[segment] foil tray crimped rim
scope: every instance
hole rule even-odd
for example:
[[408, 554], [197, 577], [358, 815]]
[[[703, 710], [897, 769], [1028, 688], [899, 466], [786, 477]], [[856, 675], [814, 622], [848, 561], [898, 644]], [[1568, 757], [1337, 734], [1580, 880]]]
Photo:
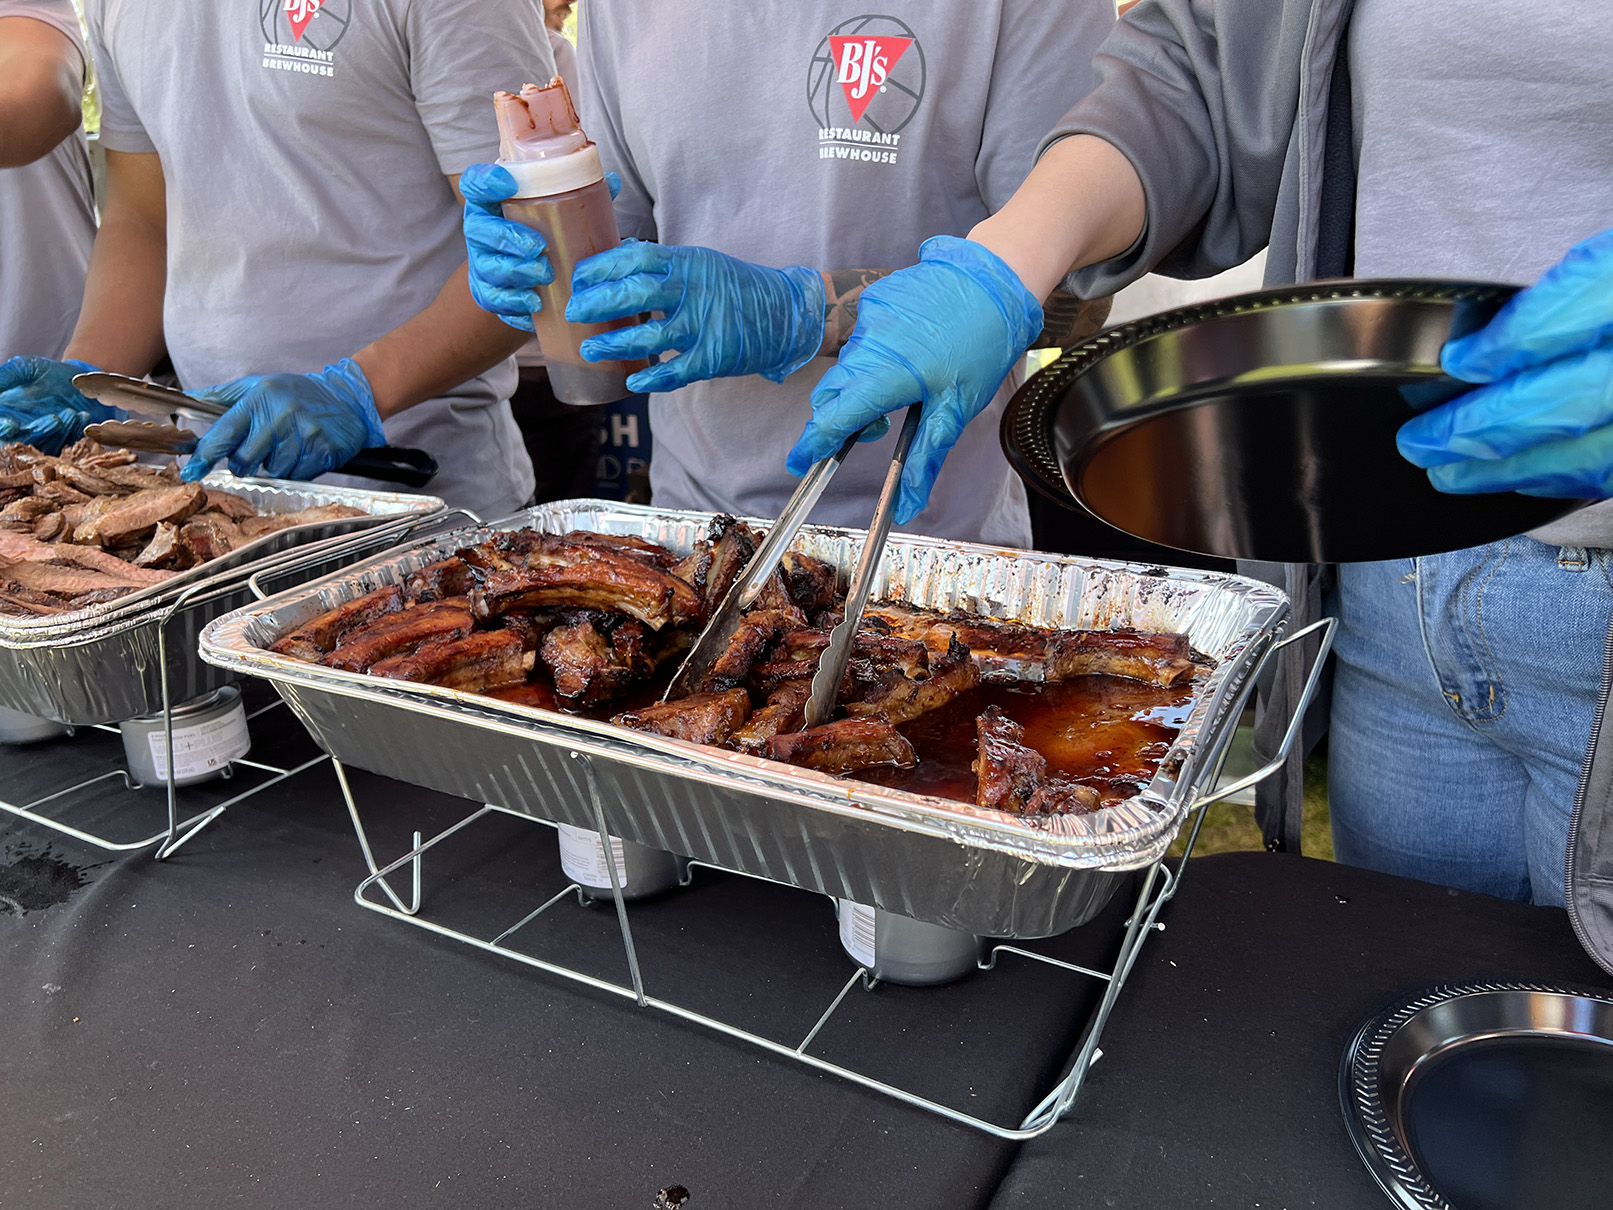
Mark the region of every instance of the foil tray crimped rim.
[[[201, 661], [198, 636], [207, 622], [252, 601], [252, 592], [244, 578], [210, 587], [206, 593], [176, 603], [171, 610], [148, 609], [65, 641], [0, 642], [0, 705], [69, 725], [92, 725], [160, 712], [164, 666], [160, 658], [159, 629], [166, 634], [167, 673], [174, 702], [182, 701], [234, 679], [236, 675]], [[290, 574], [312, 579], [371, 556], [396, 540], [392, 525], [373, 526], [295, 549], [310, 562]]]
[[1361, 300], [1420, 302], [1486, 301], [1514, 293], [1518, 287], [1491, 282], [1404, 278], [1323, 280], [1304, 284], [1267, 288], [1158, 312], [1112, 327], [1069, 349], [1025, 382], [1003, 413], [999, 437], [1005, 456], [1021, 478], [1041, 495], [1066, 507], [1084, 508], [1065, 483], [1062, 467], [1051, 442], [1052, 413], [1061, 405], [1073, 381], [1110, 356], [1160, 334], [1214, 320], [1315, 303]]
[[[1226, 717], [1266, 648], [1287, 623], [1287, 600], [1277, 589], [1258, 581], [1218, 573], [1154, 568], [893, 534], [875, 585], [875, 596], [934, 605], [938, 594], [966, 592], [954, 602], [986, 616], [1009, 617], [1046, 625], [1106, 625], [1200, 614], [1206, 633], [1214, 631], [1217, 663], [1153, 781], [1131, 800], [1092, 814], [1029, 820], [1003, 812], [832, 776], [759, 758], [434, 686], [395, 682], [304, 663], [265, 650], [278, 633], [348, 599], [402, 579], [422, 566], [501, 530], [530, 526], [555, 532], [577, 529], [636, 534], [684, 550], [704, 531], [713, 515], [584, 499], [547, 504], [487, 526], [470, 527], [371, 559], [213, 621], [202, 631], [201, 656], [210, 663], [275, 682], [456, 718], [468, 725], [558, 744], [592, 748], [653, 771], [710, 781], [727, 782], [822, 809], [877, 816], [886, 822], [1059, 866], [1119, 868], [1146, 865], [1167, 850], [1233, 720]], [[794, 545], [848, 570], [864, 531], [806, 525]]]
[[160, 607], [182, 593], [234, 583], [250, 575], [272, 570], [275, 557], [323, 539], [413, 517], [424, 517], [446, 509], [444, 501], [434, 496], [262, 478], [237, 478], [225, 470], [215, 470], [200, 481], [204, 486], [241, 495], [272, 514], [331, 504], [342, 504], [364, 509], [367, 516], [308, 523], [265, 534], [217, 559], [111, 601], [66, 613], [38, 616], [0, 615], [0, 642], [82, 641], [101, 628], [129, 621], [132, 617]]

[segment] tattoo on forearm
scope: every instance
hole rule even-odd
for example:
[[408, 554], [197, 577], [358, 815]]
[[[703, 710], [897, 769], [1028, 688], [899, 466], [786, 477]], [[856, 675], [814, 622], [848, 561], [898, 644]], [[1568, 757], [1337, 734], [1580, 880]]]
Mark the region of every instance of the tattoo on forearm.
[[[853, 334], [861, 294], [865, 288], [894, 271], [890, 269], [846, 269], [823, 271], [825, 294], [825, 329], [820, 355], [836, 355]], [[1111, 308], [1112, 297], [1083, 300], [1056, 288], [1044, 304], [1044, 327], [1031, 348], [1062, 348], [1078, 344], [1101, 330]]]
[[1080, 343], [1100, 331], [1111, 309], [1112, 297], [1083, 300], [1056, 288], [1044, 304], [1044, 327], [1032, 348], [1066, 348]]
[[825, 329], [820, 355], [834, 355], [842, 348], [853, 332], [861, 293], [870, 284], [891, 273], [892, 269], [846, 269], [823, 271], [825, 291]]

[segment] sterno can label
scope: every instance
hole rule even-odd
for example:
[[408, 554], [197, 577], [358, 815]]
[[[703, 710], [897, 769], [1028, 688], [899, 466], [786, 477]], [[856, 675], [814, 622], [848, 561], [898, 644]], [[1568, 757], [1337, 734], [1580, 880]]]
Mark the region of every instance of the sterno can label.
[[[187, 726], [173, 726], [173, 749], [177, 781], [203, 777], [220, 770], [249, 751], [251, 743], [244, 709], [237, 703], [235, 708], [222, 716]], [[168, 747], [166, 735], [159, 729], [148, 733], [147, 739], [157, 779], [167, 781]]]
[[876, 915], [875, 908], [848, 900], [839, 899], [839, 934], [843, 949], [860, 965], [873, 968], [876, 958]]
[[[611, 884], [609, 869], [606, 865], [604, 848], [597, 831], [561, 824], [557, 826], [562, 869], [572, 881], [589, 888], [608, 888]], [[624, 891], [629, 887], [623, 839], [611, 837], [611, 850], [620, 886]]]

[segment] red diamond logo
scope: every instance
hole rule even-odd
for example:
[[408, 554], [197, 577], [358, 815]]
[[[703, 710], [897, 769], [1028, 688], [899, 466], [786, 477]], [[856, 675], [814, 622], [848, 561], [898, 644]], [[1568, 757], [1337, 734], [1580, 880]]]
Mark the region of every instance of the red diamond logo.
[[[913, 38], [888, 36], [847, 36], [833, 35], [828, 38], [837, 71], [837, 77], [846, 98], [853, 124], [857, 123], [876, 94], [883, 91], [890, 72], [913, 42]], [[297, 0], [287, 0], [289, 5]]]
[[288, 20], [294, 41], [299, 41], [307, 26], [322, 6], [324, 0], [284, 0]]

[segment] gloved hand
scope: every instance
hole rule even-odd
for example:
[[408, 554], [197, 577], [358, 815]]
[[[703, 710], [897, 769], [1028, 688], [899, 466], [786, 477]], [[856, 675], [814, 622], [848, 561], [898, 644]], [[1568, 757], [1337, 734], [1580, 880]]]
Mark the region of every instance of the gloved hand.
[[78, 374], [97, 371], [97, 367], [81, 361], [59, 361], [37, 356], [15, 356], [0, 364], [0, 443], [22, 442], [54, 455], [67, 443], [78, 438], [87, 424], [125, 417], [125, 413], [90, 400], [73, 387], [71, 379]]
[[[920, 246], [920, 263], [898, 271], [868, 286], [860, 297], [856, 326], [840, 357], [812, 393], [813, 417], [787, 459], [787, 468], [797, 476], [836, 451], [846, 438], [918, 400], [925, 405], [903, 474], [896, 514], [896, 523], [907, 524], [925, 507], [942, 463], [968, 423], [988, 405], [1012, 367], [1043, 328], [1043, 310], [1010, 267], [981, 244], [949, 236], [935, 236]], [[867, 436], [882, 435], [889, 420]]]
[[270, 478], [306, 480], [343, 466], [361, 450], [386, 445], [386, 438], [367, 378], [357, 363], [347, 357], [318, 373], [253, 375], [197, 392], [197, 397], [231, 405], [203, 436], [180, 474], [186, 483], [200, 480], [220, 458], [227, 458], [231, 471], [238, 476], [250, 475], [260, 466]]
[[588, 361], [635, 360], [675, 350], [680, 354], [628, 377], [626, 386], [636, 392], [663, 392], [708, 379], [760, 374], [778, 383], [815, 357], [823, 339], [825, 298], [820, 272], [799, 265], [781, 269], [752, 264], [707, 248], [673, 246], [631, 240], [577, 264], [565, 317], [572, 322], [591, 323], [630, 318], [642, 312], [661, 311], [665, 317], [590, 337], [579, 348]]
[[[531, 315], [542, 308], [536, 287], [553, 283], [554, 271], [545, 253], [546, 241], [540, 232], [502, 217], [502, 203], [515, 195], [517, 188], [514, 178], [500, 164], [473, 164], [460, 175], [459, 188], [466, 202], [462, 226], [467, 244], [470, 290], [478, 305], [512, 327], [532, 333]], [[622, 184], [616, 172], [604, 173], [612, 201], [618, 196]]]
[[1532, 287], [1517, 294], [1481, 331], [1445, 344], [1440, 363], [1449, 375], [1484, 386], [1409, 420], [1396, 435], [1401, 454], [1414, 464], [1427, 469], [1434, 487], [1453, 494], [1513, 490], [1536, 496], [1600, 499], [1613, 495], [1613, 229], [1582, 241]]

